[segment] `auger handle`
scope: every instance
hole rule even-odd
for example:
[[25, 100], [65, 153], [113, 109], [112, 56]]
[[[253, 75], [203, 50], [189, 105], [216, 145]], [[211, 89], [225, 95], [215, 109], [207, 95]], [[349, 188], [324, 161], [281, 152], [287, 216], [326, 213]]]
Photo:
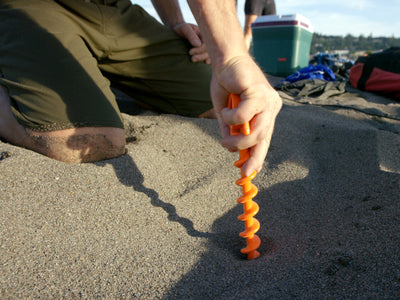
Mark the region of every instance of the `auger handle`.
[[[230, 128], [230, 134], [233, 135], [239, 135], [241, 134], [246, 135], [250, 135], [250, 127], [249, 122], [246, 122], [246, 123], [235, 125], [231, 125]], [[239, 103], [241, 100], [239, 95], [231, 93], [229, 97], [228, 104], [228, 106], [230, 109], [237, 108]]]

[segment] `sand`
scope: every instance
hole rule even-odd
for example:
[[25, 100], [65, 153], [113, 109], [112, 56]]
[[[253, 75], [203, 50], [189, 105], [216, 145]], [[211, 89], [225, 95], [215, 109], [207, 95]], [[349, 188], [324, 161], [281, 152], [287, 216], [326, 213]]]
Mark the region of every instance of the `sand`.
[[314, 105], [286, 99], [278, 120], [264, 168], [253, 181], [260, 193], [253, 199], [261, 206], [256, 218], [260, 221], [261, 257], [249, 261], [239, 252], [245, 241], [237, 235], [245, 226], [236, 217], [242, 213], [242, 207], [235, 200], [242, 193], [235, 183], [240, 171], [231, 164], [237, 159], [237, 153], [229, 153], [219, 145], [219, 129], [216, 121], [142, 112], [138, 115], [124, 114], [129, 152], [120, 158], [89, 164], [66, 164], [0, 141], [0, 298], [19, 299], [28, 298], [181, 299], [355, 299], [398, 299], [400, 295], [400, 123], [400, 103], [365, 93], [347, 95], [352, 104], [390, 110], [393, 118], [379, 117], [350, 108], [339, 101], [334, 106]]

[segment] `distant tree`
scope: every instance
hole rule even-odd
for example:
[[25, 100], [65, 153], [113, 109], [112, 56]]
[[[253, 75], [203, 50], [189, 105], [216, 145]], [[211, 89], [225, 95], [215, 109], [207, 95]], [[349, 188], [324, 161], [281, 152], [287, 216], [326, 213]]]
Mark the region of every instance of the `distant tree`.
[[348, 50], [352, 54], [362, 51], [369, 51], [373, 52], [389, 48], [390, 47], [400, 47], [400, 38], [397, 38], [392, 35], [391, 37], [373, 37], [372, 33], [366, 37], [361, 34], [357, 37], [348, 34], [345, 36], [331, 36], [323, 35], [318, 33], [314, 33], [311, 45], [311, 55], [320, 52], [331, 52], [337, 50]]

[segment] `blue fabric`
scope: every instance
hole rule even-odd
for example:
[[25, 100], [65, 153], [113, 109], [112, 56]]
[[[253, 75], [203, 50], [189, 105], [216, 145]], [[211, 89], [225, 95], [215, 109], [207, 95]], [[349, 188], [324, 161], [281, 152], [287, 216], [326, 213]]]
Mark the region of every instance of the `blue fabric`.
[[328, 81], [335, 81], [336, 79], [334, 74], [332, 70], [329, 68], [325, 66], [321, 65], [317, 65], [313, 66], [311, 65], [307, 67], [300, 70], [295, 73], [290, 75], [283, 80], [283, 81], [287, 81], [292, 83], [300, 80], [309, 79], [320, 79]]

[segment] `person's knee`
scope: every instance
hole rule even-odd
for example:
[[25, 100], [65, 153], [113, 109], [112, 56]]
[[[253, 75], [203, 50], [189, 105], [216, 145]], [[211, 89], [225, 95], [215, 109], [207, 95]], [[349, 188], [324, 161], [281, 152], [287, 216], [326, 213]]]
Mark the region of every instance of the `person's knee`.
[[26, 132], [24, 128], [18, 123], [13, 114], [10, 107], [10, 102], [8, 94], [7, 89], [0, 84], [0, 140], [10, 143], [17, 146], [24, 146], [29, 139], [29, 137]]
[[28, 131], [32, 139], [32, 145], [31, 149], [42, 154], [57, 160], [65, 162], [77, 163], [88, 162], [93, 162], [117, 157], [125, 153], [125, 137], [124, 130], [119, 128], [101, 127], [85, 127], [62, 130], [50, 132], [40, 132]]

